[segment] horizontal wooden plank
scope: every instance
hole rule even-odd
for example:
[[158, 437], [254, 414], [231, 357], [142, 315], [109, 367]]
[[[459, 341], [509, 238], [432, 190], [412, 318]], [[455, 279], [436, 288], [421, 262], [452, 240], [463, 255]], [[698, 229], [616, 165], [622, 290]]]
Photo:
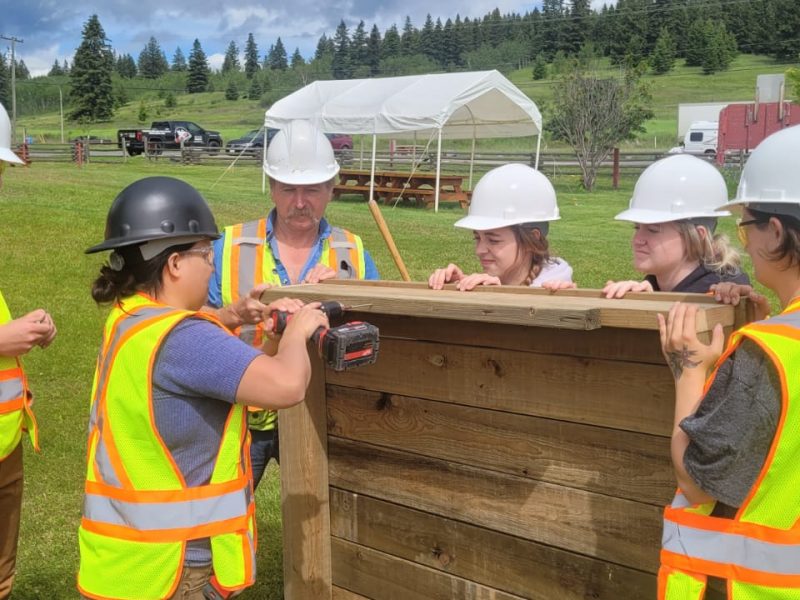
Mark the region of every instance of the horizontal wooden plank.
[[355, 593], [343, 588], [336, 586], [332, 586], [332, 600], [371, 600], [364, 596]]
[[498, 591], [468, 580], [454, 576], [362, 546], [337, 538], [331, 539], [334, 582], [341, 586], [374, 600], [526, 600], [522, 597]]
[[339, 489], [331, 488], [331, 534], [364, 546], [533, 600], [586, 600], [650, 599], [656, 596], [655, 575], [609, 563], [501, 533]]
[[329, 437], [330, 482], [333, 486], [497, 531], [654, 574], [657, 569], [662, 527], [660, 507], [522, 478], [356, 442]]
[[[354, 287], [335, 288], [318, 285], [292, 286], [291, 296], [308, 301], [317, 300], [338, 300], [348, 305], [370, 305], [359, 310], [368, 313], [413, 315], [423, 317], [498, 323], [507, 323], [530, 326], [586, 330], [599, 328], [599, 310], [589, 302], [577, 299], [573, 302], [566, 302], [562, 299], [506, 294], [497, 294], [491, 297], [477, 294], [467, 294], [449, 291], [434, 292], [426, 289], [397, 290], [393, 288], [366, 287], [360, 290]], [[287, 295], [287, 289], [273, 288], [264, 292], [260, 298], [266, 303]]]
[[[702, 294], [672, 293], [632, 293], [621, 299], [606, 299], [598, 289], [581, 289], [552, 291], [521, 286], [481, 286], [469, 293], [455, 291], [455, 285], [449, 285], [439, 291], [429, 290], [425, 282], [349, 281], [329, 280], [319, 286], [337, 286], [345, 296], [353, 296], [362, 300], [373, 294], [375, 302], [369, 312], [426, 316], [425, 313], [399, 310], [386, 310], [386, 297], [394, 297], [398, 299], [426, 297], [434, 298], [440, 294], [450, 297], [471, 297], [477, 294], [484, 294], [484, 307], [493, 307], [505, 298], [516, 297], [531, 309], [559, 306], [564, 308], [598, 310], [601, 327], [618, 327], [626, 329], [658, 329], [656, 314], [667, 314], [672, 305], [678, 301], [697, 303], [701, 308], [697, 317], [697, 332], [710, 332], [718, 322], [727, 328], [741, 322], [745, 314], [745, 304], [738, 309], [716, 303], [713, 297]], [[522, 320], [518, 324], [532, 324]], [[471, 318], [467, 320], [489, 320]]]
[[382, 339], [377, 364], [339, 373], [328, 370], [326, 381], [331, 384], [441, 401], [658, 435], [671, 435], [674, 410], [674, 381], [667, 366], [536, 354], [518, 351], [459, 346], [395, 339]]
[[530, 328], [507, 324], [466, 322], [438, 319], [425, 319], [411, 316], [370, 314], [354, 312], [346, 318], [367, 321], [379, 328], [381, 339], [394, 338], [409, 339], [485, 347], [528, 351], [543, 354], [562, 355], [610, 360], [619, 360], [664, 365], [665, 361], [661, 349], [658, 332], [650, 330], [621, 329], [604, 327], [587, 332], [561, 328], [556, 336], [549, 328]]
[[336, 436], [547, 482], [663, 506], [671, 500], [676, 485], [670, 459], [669, 438], [462, 406], [403, 396], [336, 386], [327, 386], [328, 432]]

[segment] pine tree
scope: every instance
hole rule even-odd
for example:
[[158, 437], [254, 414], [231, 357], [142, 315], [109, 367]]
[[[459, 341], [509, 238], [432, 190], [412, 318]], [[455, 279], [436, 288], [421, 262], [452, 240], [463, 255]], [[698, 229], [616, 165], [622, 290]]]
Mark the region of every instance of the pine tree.
[[8, 66], [6, 60], [5, 53], [0, 52], [0, 102], [3, 106], [8, 107], [10, 106], [10, 85], [9, 78], [10, 78]]
[[664, 74], [668, 72], [673, 68], [676, 56], [676, 50], [674, 41], [669, 31], [666, 27], [662, 27], [661, 32], [656, 42], [651, 61], [651, 67], [654, 73], [658, 75]]
[[533, 67], [532, 74], [534, 80], [541, 80], [547, 78], [547, 62], [545, 57], [543, 53], [540, 53], [536, 56]]
[[148, 114], [147, 107], [143, 98], [140, 102], [137, 119], [140, 123], [145, 123], [148, 118]]
[[240, 70], [240, 65], [238, 55], [238, 49], [234, 41], [231, 41], [226, 51], [221, 69], [222, 74], [226, 74], [232, 72], [236, 72]]
[[136, 77], [137, 71], [136, 63], [131, 55], [126, 53], [119, 57], [116, 64], [116, 70], [120, 77], [130, 79]]
[[187, 70], [187, 63], [184, 55], [180, 47], [177, 47], [173, 56], [171, 70], [175, 72], [183, 72]]
[[248, 92], [248, 98], [251, 100], [259, 100], [263, 92], [262, 87], [259, 81], [258, 77], [254, 76], [251, 81], [251, 83]]
[[248, 79], [253, 79], [254, 75], [260, 70], [258, 49], [252, 33], [249, 33], [245, 48], [245, 74]]
[[376, 76], [379, 72], [381, 53], [381, 39], [380, 32], [377, 25], [373, 25], [367, 43], [367, 62], [370, 72], [370, 76]]
[[278, 37], [276, 43], [270, 50], [268, 57], [269, 69], [276, 70], [284, 71], [288, 69], [288, 60], [286, 51], [280, 37]]
[[235, 82], [232, 78], [228, 84], [225, 91], [225, 96], [226, 100], [233, 101], [238, 100], [239, 96], [239, 92]]
[[15, 61], [15, 77], [20, 80], [25, 80], [30, 78], [30, 73], [28, 69], [23, 60]]
[[397, 27], [393, 24], [390, 28], [386, 30], [381, 46], [381, 52], [380, 59], [389, 58], [394, 58], [399, 56], [401, 51], [401, 39]]
[[407, 15], [404, 25], [400, 40], [401, 42], [401, 54], [405, 56], [416, 54], [419, 50], [418, 33], [411, 23], [411, 18]]
[[66, 75], [70, 74], [71, 69], [69, 64], [67, 60], [65, 58], [62, 65], [62, 70], [64, 75]]
[[323, 33], [319, 40], [315, 51], [314, 60], [321, 60], [328, 56], [329, 56], [329, 45], [327, 36]]
[[53, 65], [48, 73], [48, 76], [59, 76], [64, 74], [62, 70], [61, 66], [56, 58]]
[[368, 60], [367, 47], [367, 35], [364, 22], [362, 19], [357, 26], [352, 36], [350, 46], [350, 53], [351, 63], [354, 68], [367, 64]]
[[348, 30], [343, 19], [337, 27], [333, 40], [335, 49], [333, 54], [332, 69], [332, 74], [335, 79], [349, 79], [352, 75], [352, 69], [350, 53], [350, 42]]
[[736, 53], [736, 45], [735, 40], [722, 22], [713, 22], [709, 19], [707, 23], [708, 36], [702, 63], [702, 69], [704, 74], [711, 74], [728, 68]]
[[433, 20], [430, 14], [427, 14], [425, 22], [419, 33], [419, 52], [433, 60], [436, 60], [435, 44], [434, 39], [434, 25]]
[[113, 55], [104, 31], [96, 14], [91, 16], [84, 26], [82, 33], [82, 41], [75, 53], [70, 73], [71, 87], [70, 96], [73, 108], [70, 116], [73, 120], [86, 121], [108, 120], [113, 116], [114, 105], [112, 81], [112, 73], [114, 66]]
[[698, 66], [702, 65], [707, 43], [707, 37], [710, 33], [705, 20], [699, 19], [695, 19], [691, 24], [687, 32], [686, 39], [685, 57], [687, 66]]
[[296, 69], [305, 66], [306, 62], [299, 50], [297, 46], [291, 58], [290, 65], [291, 69]]
[[205, 54], [198, 39], [194, 39], [193, 48], [189, 55], [187, 81], [186, 88], [188, 93], [197, 93], [206, 91], [208, 87], [210, 70], [208, 64]]
[[148, 79], [154, 79], [158, 78], [168, 71], [169, 66], [165, 56], [157, 40], [151, 36], [138, 58], [138, 71], [141, 76]]

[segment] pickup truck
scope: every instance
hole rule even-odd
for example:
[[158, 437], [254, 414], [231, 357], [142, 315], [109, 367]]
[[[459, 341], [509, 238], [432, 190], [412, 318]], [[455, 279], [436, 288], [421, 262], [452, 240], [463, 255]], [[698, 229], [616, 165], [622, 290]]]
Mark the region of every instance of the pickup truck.
[[190, 121], [154, 121], [149, 129], [122, 129], [117, 132], [118, 147], [122, 148], [124, 143], [127, 147], [128, 153], [133, 156], [141, 154], [146, 151], [150, 154], [159, 154], [165, 149], [180, 149], [182, 138], [185, 147], [202, 147], [207, 148], [210, 154], [215, 154], [224, 144], [219, 132], [207, 130]]

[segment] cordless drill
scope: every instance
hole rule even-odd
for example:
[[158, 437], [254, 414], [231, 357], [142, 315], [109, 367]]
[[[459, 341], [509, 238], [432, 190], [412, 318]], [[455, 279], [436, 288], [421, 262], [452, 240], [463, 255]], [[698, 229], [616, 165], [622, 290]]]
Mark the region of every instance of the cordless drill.
[[[323, 327], [318, 328], [311, 337], [321, 357], [329, 367], [336, 371], [342, 371], [356, 367], [376, 363], [379, 346], [379, 331], [377, 327], [368, 323], [360, 321], [353, 321], [327, 329]], [[322, 302], [320, 309], [331, 319], [342, 316], [345, 311], [355, 307], [348, 307], [337, 301]], [[273, 324], [272, 331], [276, 333], [282, 333], [291, 317], [291, 313], [275, 310], [270, 313]]]

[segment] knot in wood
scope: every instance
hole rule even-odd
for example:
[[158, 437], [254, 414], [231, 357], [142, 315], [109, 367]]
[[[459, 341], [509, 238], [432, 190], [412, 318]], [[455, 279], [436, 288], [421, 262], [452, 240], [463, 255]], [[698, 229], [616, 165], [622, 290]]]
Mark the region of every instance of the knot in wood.
[[439, 546], [435, 546], [431, 552], [433, 556], [439, 564], [443, 567], [447, 566], [451, 561], [451, 556], [441, 548]]
[[441, 354], [434, 354], [427, 357], [428, 362], [437, 367], [444, 367], [447, 361], [445, 356]]
[[376, 408], [381, 411], [390, 409], [392, 405], [392, 397], [390, 393], [382, 392], [376, 404]]
[[492, 369], [496, 377], [503, 377], [505, 373], [502, 364], [493, 358], [489, 358], [486, 362], [487, 366]]

